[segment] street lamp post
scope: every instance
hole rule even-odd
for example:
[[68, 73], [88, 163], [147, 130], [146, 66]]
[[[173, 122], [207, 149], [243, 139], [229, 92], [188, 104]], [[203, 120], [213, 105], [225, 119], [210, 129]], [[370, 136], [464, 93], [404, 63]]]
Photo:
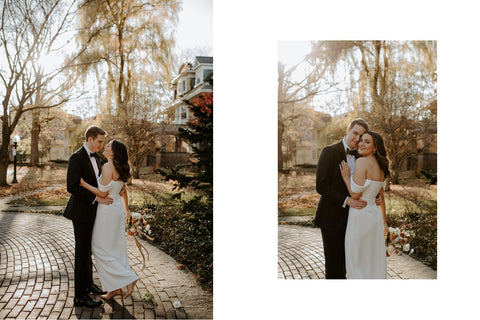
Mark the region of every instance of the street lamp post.
[[14, 176], [12, 181], [12, 185], [14, 183], [18, 183], [16, 176], [17, 157], [17, 144], [20, 140], [20, 136], [17, 134], [13, 136], [12, 140], [14, 143], [13, 153], [14, 161]]

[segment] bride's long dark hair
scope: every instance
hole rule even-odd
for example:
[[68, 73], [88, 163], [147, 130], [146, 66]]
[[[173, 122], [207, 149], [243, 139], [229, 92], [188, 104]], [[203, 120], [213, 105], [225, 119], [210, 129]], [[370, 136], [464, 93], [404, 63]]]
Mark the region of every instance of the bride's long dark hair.
[[131, 176], [130, 171], [130, 167], [128, 163], [128, 154], [126, 146], [118, 140], [113, 140], [112, 142], [113, 160], [113, 164], [120, 176], [120, 180], [126, 183]]
[[372, 137], [374, 145], [377, 149], [374, 155], [380, 167], [384, 172], [385, 177], [389, 177], [390, 175], [389, 164], [389, 159], [388, 161], [386, 150], [383, 139], [381, 135], [375, 132], [369, 131], [366, 132], [361, 135], [368, 134]]

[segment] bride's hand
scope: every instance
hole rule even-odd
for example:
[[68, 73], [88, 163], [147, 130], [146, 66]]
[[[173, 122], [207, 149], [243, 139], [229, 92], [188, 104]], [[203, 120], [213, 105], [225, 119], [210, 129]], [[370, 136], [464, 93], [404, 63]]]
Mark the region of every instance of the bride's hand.
[[84, 187], [85, 186], [85, 182], [82, 177], [80, 180], [80, 186]]
[[389, 230], [388, 226], [385, 222], [383, 227], [384, 231], [384, 237], [386, 238], [388, 234]]
[[130, 213], [126, 213], [125, 218], [127, 224], [129, 224], [129, 223], [131, 219], [131, 214]]
[[342, 161], [339, 166], [340, 168], [341, 174], [343, 178], [348, 180], [350, 177], [350, 169], [347, 162], [346, 161]]

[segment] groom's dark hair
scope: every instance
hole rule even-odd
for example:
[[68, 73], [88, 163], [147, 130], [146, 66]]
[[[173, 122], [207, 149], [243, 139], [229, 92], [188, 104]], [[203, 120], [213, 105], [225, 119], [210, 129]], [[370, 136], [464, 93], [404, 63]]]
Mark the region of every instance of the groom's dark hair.
[[349, 125], [349, 130], [351, 130], [355, 125], [359, 125], [363, 127], [366, 131], [369, 131], [369, 128], [367, 123], [364, 119], [360, 118], [355, 118], [357, 119], [352, 120]]
[[88, 127], [85, 133], [85, 138], [87, 142], [88, 140], [88, 138], [91, 137], [95, 140], [98, 135], [102, 135], [106, 136], [107, 135], [106, 131], [101, 128], [97, 126], [91, 125], [93, 126]]

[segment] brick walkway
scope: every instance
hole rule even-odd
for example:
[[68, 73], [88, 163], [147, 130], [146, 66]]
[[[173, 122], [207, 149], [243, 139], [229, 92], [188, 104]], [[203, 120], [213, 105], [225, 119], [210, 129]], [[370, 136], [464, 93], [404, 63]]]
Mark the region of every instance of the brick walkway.
[[[315, 228], [291, 225], [278, 225], [278, 279], [325, 279], [325, 263], [321, 233], [319, 228]], [[408, 256], [392, 256], [387, 259], [387, 271], [388, 279], [436, 279], [436, 271], [428, 267]]]
[[[123, 301], [120, 296], [102, 306], [93, 309], [73, 306], [74, 286], [74, 241], [72, 223], [62, 216], [43, 214], [0, 212], [0, 319], [8, 318], [45, 319], [103, 319], [166, 319], [187, 319], [187, 304], [195, 317], [211, 318], [212, 297], [206, 294], [204, 299], [197, 297], [203, 294], [191, 281], [190, 275], [180, 275], [182, 284], [172, 284], [175, 280], [167, 279], [163, 269], [176, 274], [186, 271], [175, 270], [175, 262], [169, 261], [164, 253], [143, 241], [150, 253], [150, 259], [142, 272], [142, 258], [131, 237], [128, 237], [127, 246], [131, 267], [139, 276], [137, 287], [132, 295]], [[205, 310], [196, 310], [190, 303], [179, 298], [177, 290], [188, 300], [187, 290], [190, 294], [198, 294], [195, 299], [204, 303]], [[142, 297], [149, 292], [154, 296], [151, 302], [142, 301]], [[94, 283], [101, 285], [97, 274], [94, 270]]]

